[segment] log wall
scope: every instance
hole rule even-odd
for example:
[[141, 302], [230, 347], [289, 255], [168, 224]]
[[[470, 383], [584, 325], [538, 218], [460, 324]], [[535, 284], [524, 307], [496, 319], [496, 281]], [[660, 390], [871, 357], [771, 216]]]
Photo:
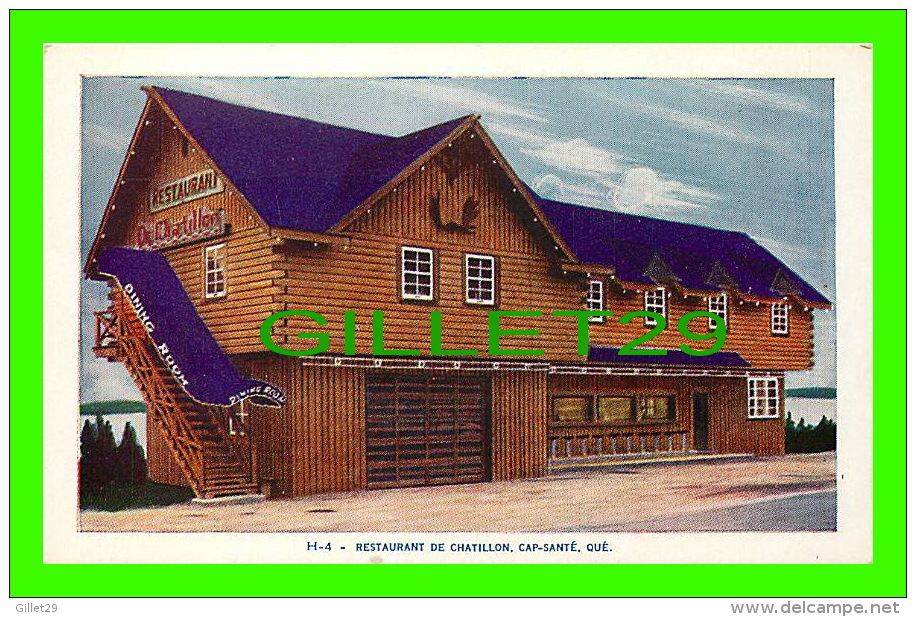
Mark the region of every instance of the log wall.
[[[661, 430], [669, 432], [687, 431], [691, 448], [694, 434], [692, 401], [693, 393], [707, 393], [709, 397], [708, 449], [721, 453], [780, 454], [784, 452], [784, 382], [780, 377], [780, 418], [748, 418], [747, 379], [743, 377], [702, 377], [598, 376], [551, 375], [549, 385], [549, 395], [675, 395], [676, 416], [669, 422], [617, 423], [590, 424], [610, 433], [616, 432], [621, 435], [657, 432]], [[565, 428], [584, 426], [576, 423], [551, 423], [550, 430], [560, 432]]]
[[501, 480], [539, 477], [546, 474], [547, 462], [547, 374], [543, 372], [516, 372], [495, 372], [492, 381], [492, 472], [494, 480]]
[[[775, 370], [807, 370], [813, 366], [813, 311], [804, 311], [801, 305], [792, 305], [789, 312], [789, 335], [770, 334], [770, 303], [743, 302], [731, 295], [729, 301], [725, 351], [736, 351], [755, 368]], [[615, 315], [601, 323], [590, 324], [590, 343], [596, 346], [619, 347], [650, 331], [644, 326], [642, 318], [635, 318], [627, 324], [618, 323], [619, 317], [628, 312], [644, 310], [644, 297], [642, 291], [628, 290], [624, 292], [606, 283], [606, 309], [614, 311]], [[642, 347], [651, 348], [676, 349], [685, 344], [697, 349], [709, 348], [713, 341], [692, 341], [682, 336], [678, 330], [678, 320], [687, 312], [707, 310], [706, 299], [694, 297], [680, 298], [672, 293], [669, 297], [666, 329]], [[698, 334], [709, 334], [707, 318], [696, 318], [691, 325], [691, 330]]]

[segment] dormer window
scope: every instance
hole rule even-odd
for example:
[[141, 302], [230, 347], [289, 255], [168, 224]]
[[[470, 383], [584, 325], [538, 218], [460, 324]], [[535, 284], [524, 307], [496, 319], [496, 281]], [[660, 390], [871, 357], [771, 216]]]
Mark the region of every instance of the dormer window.
[[[588, 291], [586, 297], [586, 310], [591, 311], [604, 311], [604, 303], [603, 282], [599, 280], [588, 280]], [[588, 321], [594, 323], [602, 323], [605, 317], [600, 316], [589, 316]]]
[[771, 334], [789, 334], [789, 305], [786, 303], [773, 303], [771, 310]]
[[421, 300], [433, 300], [434, 283], [433, 274], [433, 251], [429, 249], [410, 247], [402, 247], [401, 272], [401, 295], [402, 299]]
[[[666, 308], [666, 291], [664, 287], [659, 288], [645, 292], [644, 301], [644, 310], [660, 314], [667, 319]], [[645, 326], [649, 327], [653, 327], [657, 325], [657, 320], [650, 317], [645, 317], [644, 322]]]
[[[708, 312], [712, 313], [721, 317], [727, 330], [728, 298], [726, 293], [708, 297]], [[709, 318], [709, 330], [715, 330], [717, 326], [715, 319]]]

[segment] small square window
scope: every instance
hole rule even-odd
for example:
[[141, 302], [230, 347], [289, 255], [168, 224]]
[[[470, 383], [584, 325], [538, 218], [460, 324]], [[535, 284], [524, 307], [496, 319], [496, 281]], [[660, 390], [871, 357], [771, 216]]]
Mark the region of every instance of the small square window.
[[673, 396], [641, 396], [637, 398], [636, 415], [637, 420], [662, 420], [674, 417], [675, 404]]
[[634, 398], [629, 396], [602, 396], [598, 397], [597, 416], [599, 421], [629, 421], [634, 419]]
[[401, 295], [404, 299], [427, 300], [433, 300], [433, 251], [428, 249], [409, 247], [402, 247], [401, 274]]
[[472, 304], [495, 305], [495, 259], [491, 256], [467, 254], [465, 258], [465, 278], [466, 302]]
[[558, 396], [553, 398], [552, 419], [557, 422], [585, 422], [590, 420], [591, 410], [591, 397], [587, 396]]
[[749, 418], [778, 418], [780, 414], [779, 404], [780, 400], [779, 385], [778, 379], [774, 378], [748, 378], [748, 414]]
[[785, 303], [773, 303], [771, 310], [771, 333], [776, 334], [789, 334], [789, 305]]

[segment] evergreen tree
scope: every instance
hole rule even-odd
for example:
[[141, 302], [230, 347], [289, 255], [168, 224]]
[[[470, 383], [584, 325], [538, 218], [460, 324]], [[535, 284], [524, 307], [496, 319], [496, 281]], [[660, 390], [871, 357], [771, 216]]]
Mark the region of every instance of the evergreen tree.
[[113, 485], [118, 482], [117, 463], [117, 447], [111, 423], [107, 421], [103, 421], [103, 416], [99, 414], [96, 421], [99, 428], [98, 431], [99, 436], [97, 450], [98, 457], [100, 486], [105, 487]]
[[128, 422], [125, 427], [117, 452], [118, 484], [143, 485], [147, 480], [147, 466], [143, 448], [139, 445], [134, 427]]
[[97, 449], [98, 435], [97, 428], [87, 419], [84, 423], [81, 435], [81, 444], [80, 448], [81, 456], [79, 463], [80, 494], [84, 495], [94, 491], [98, 488], [98, 475], [96, 451]]
[[792, 453], [797, 451], [796, 436], [797, 427], [792, 417], [791, 412], [787, 412], [785, 428], [785, 449], [787, 453]]
[[785, 448], [787, 453], [796, 453], [800, 452], [813, 453], [831, 451], [836, 449], [836, 423], [823, 415], [818, 425], [809, 425], [802, 418], [796, 425], [789, 412], [786, 419], [785, 432]]

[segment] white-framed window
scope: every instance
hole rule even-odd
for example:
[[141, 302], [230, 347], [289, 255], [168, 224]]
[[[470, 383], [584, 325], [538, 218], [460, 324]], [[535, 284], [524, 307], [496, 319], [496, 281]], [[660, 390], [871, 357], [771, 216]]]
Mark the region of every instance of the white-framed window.
[[[716, 296], [710, 296], [708, 299], [708, 312], [712, 313], [721, 317], [727, 330], [728, 308], [728, 297], [726, 293], [723, 293]], [[709, 330], [715, 330], [717, 325], [714, 319], [710, 318], [709, 321]]]
[[[662, 286], [654, 290], [646, 291], [644, 297], [644, 310], [658, 313], [667, 319], [666, 308], [666, 290]], [[644, 321], [645, 325], [651, 327], [656, 326], [657, 322], [655, 318], [646, 317]]]
[[433, 251], [429, 249], [410, 247], [402, 247], [401, 272], [401, 294], [403, 299], [426, 300], [432, 300], [434, 288], [433, 271]]
[[466, 302], [472, 304], [495, 305], [496, 266], [494, 257], [490, 256], [473, 254], [465, 254], [465, 282]]
[[[591, 311], [604, 311], [604, 304], [603, 281], [597, 280], [588, 280], [588, 291], [586, 297], [586, 310]], [[589, 322], [600, 323], [604, 322], [604, 317], [599, 315], [587, 317]]]
[[776, 334], [789, 334], [789, 305], [785, 303], [774, 303], [771, 308], [771, 333]]
[[780, 400], [779, 387], [779, 382], [777, 378], [764, 378], [748, 377], [748, 418], [778, 418], [780, 414], [779, 404]]
[[204, 292], [205, 298], [219, 298], [226, 296], [226, 278], [225, 274], [226, 264], [226, 243], [221, 243], [214, 245], [205, 247], [204, 252]]

